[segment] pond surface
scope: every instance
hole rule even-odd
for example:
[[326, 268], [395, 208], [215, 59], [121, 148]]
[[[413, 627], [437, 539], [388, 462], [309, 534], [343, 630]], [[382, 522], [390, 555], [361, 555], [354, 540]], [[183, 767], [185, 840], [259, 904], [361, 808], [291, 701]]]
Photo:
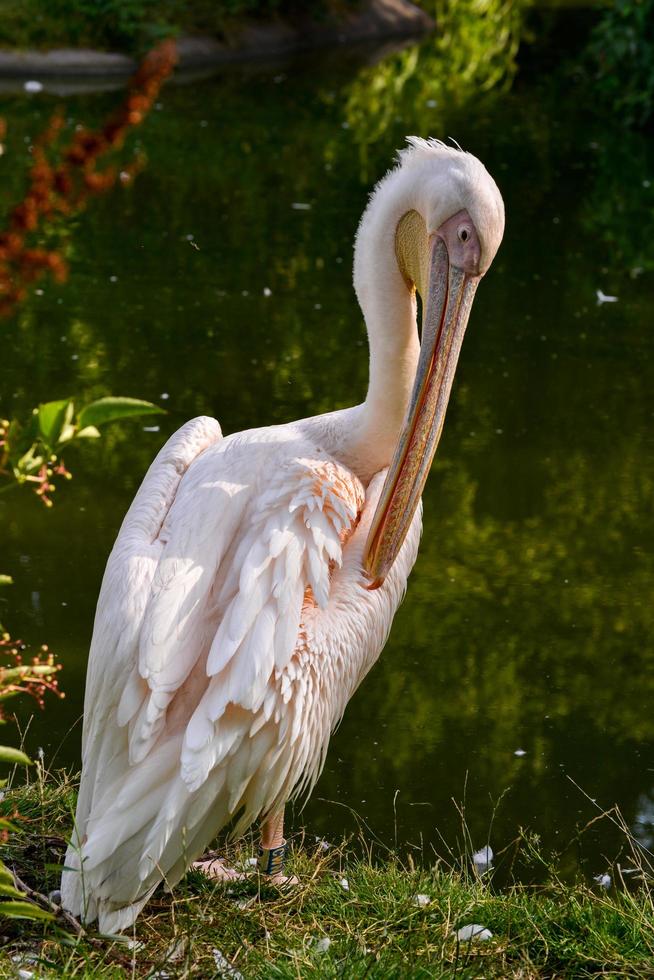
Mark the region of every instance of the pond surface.
[[[366, 197], [408, 132], [454, 138], [481, 157], [502, 187], [508, 218], [504, 243], [474, 305], [444, 433], [425, 496], [425, 526], [420, 555], [383, 656], [350, 704], [312, 799], [293, 825], [334, 840], [356, 828], [359, 817], [386, 845], [459, 855], [465, 846], [460, 807], [474, 848], [490, 842], [506, 868], [514, 858], [511, 844], [522, 827], [539, 836], [546, 850], [559, 853], [563, 874], [602, 872], [619, 854], [624, 839], [606, 820], [579, 837], [578, 831], [603, 808], [618, 804], [634, 834], [647, 845], [654, 839], [654, 367], [652, 241], [654, 162], [651, 143], [590, 120], [565, 82], [534, 72], [514, 75], [510, 54], [475, 61], [461, 39], [463, 73], [432, 43], [391, 55], [353, 52], [228, 73], [166, 88], [138, 138], [150, 162], [131, 190], [111, 192], [73, 222], [64, 240], [72, 276], [64, 287], [47, 282], [1, 330], [0, 415], [27, 414], [37, 402], [74, 395], [82, 402], [110, 393], [151, 399], [168, 409], [156, 432], [147, 421], [114, 426], [100, 443], [69, 452], [74, 481], [61, 487], [49, 512], [28, 492], [5, 496], [0, 504], [0, 571], [12, 574], [16, 585], [2, 594], [1, 619], [30, 643], [48, 642], [66, 666], [60, 680], [68, 696], [34, 718], [26, 738], [31, 751], [42, 745], [50, 765], [78, 765], [85, 664], [102, 569], [124, 512], [148, 464], [168, 434], [197, 413], [216, 415], [225, 432], [287, 420], [355, 403], [365, 395], [367, 368], [364, 328], [351, 286], [352, 241]], [[29, 144], [61, 99], [46, 93], [0, 97], [9, 130], [0, 167], [2, 212], [20, 197]], [[66, 96], [68, 124], [102, 119], [121, 96], [112, 92]], [[525, 878], [539, 874], [519, 859], [513, 870]], [[619, 300], [597, 305], [597, 289]]]

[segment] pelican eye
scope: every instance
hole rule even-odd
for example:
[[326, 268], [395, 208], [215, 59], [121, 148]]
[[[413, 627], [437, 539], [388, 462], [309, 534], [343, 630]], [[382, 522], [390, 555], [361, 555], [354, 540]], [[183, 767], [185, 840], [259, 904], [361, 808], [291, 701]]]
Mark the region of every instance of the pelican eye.
[[458, 237], [461, 242], [465, 243], [470, 237], [470, 233], [468, 229], [464, 226], [458, 229]]

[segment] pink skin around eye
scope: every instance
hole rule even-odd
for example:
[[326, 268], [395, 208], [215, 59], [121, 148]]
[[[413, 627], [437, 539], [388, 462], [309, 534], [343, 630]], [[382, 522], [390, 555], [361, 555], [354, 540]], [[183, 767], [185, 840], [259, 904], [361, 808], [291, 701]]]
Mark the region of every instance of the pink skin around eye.
[[480, 275], [479, 269], [481, 254], [481, 249], [477, 232], [473, 223], [466, 209], [462, 209], [444, 222], [439, 228], [436, 234], [443, 239], [447, 247], [451, 266], [462, 269], [469, 277], [476, 277]]

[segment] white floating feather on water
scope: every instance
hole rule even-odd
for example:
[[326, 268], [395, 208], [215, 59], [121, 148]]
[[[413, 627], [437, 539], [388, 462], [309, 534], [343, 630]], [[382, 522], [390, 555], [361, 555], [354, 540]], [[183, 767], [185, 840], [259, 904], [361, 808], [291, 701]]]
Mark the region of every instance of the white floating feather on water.
[[25, 92], [32, 93], [37, 93], [43, 91], [43, 85], [40, 81], [36, 80], [26, 80], [23, 87]]
[[454, 935], [459, 942], [469, 942], [473, 940], [478, 941], [486, 941], [492, 938], [492, 932], [482, 925], [473, 923], [465, 925], [454, 932]]
[[523, 748], [519, 748], [514, 751], [514, 756], [519, 757], [524, 757], [526, 754], [526, 750], [522, 749]]
[[609, 295], [605, 294], [601, 289], [597, 289], [596, 292], [597, 301], [597, 305], [602, 305], [606, 303], [613, 303], [618, 302], [618, 296]]
[[594, 876], [594, 880], [604, 889], [606, 890], [610, 889], [612, 882], [611, 874], [604, 873]]

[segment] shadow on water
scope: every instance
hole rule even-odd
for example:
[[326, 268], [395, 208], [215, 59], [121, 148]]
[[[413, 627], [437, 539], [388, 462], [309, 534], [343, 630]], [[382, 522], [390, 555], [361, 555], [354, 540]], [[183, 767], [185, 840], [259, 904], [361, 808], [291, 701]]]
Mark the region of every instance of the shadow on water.
[[[61, 681], [69, 696], [33, 721], [27, 742], [62, 764], [79, 764], [79, 725], [65, 735], [81, 712], [85, 658], [103, 565], [124, 512], [148, 463], [166, 435], [193, 414], [214, 414], [227, 432], [355, 403], [366, 393], [365, 333], [351, 287], [352, 240], [367, 194], [409, 132], [453, 137], [484, 160], [505, 195], [508, 219], [504, 245], [474, 305], [445, 431], [427, 491], [421, 553], [385, 653], [348, 708], [319, 785], [301, 820], [316, 834], [337, 837], [356, 825], [343, 803], [358, 811], [384, 841], [442, 849], [439, 833], [455, 848], [461, 821], [451, 800], [464, 800], [474, 846], [485, 843], [495, 803], [502, 796], [490, 838], [496, 852], [527, 827], [550, 849], [562, 850], [566, 874], [581, 864], [593, 873], [618, 854], [619, 838], [605, 825], [566, 848], [595, 810], [566, 777], [570, 776], [603, 806], [618, 803], [635, 832], [651, 838], [654, 734], [654, 565], [652, 554], [654, 474], [652, 281], [652, 147], [637, 134], [616, 134], [581, 111], [569, 83], [554, 73], [515, 72], [522, 13], [508, 4], [502, 32], [465, 19], [437, 38], [378, 60], [313, 55], [282, 66], [237, 69], [165, 91], [140, 136], [150, 164], [131, 191], [113, 194], [76, 219], [65, 244], [72, 277], [66, 286], [45, 285], [2, 330], [2, 412], [18, 415], [43, 400], [75, 394], [86, 400], [111, 392], [152, 399], [170, 410], [158, 433], [136, 423], [114, 428], [100, 446], [76, 451], [75, 479], [49, 514], [28, 494], [0, 503], [2, 571], [13, 575], [11, 624], [31, 642], [47, 640], [66, 665]], [[47, 94], [0, 98], [9, 126], [0, 196], [2, 211], [19, 198], [29, 139], [43, 126], [57, 100]], [[68, 125], [105, 116], [115, 95], [85, 93], [67, 98]], [[598, 288], [619, 301], [597, 305]]]

